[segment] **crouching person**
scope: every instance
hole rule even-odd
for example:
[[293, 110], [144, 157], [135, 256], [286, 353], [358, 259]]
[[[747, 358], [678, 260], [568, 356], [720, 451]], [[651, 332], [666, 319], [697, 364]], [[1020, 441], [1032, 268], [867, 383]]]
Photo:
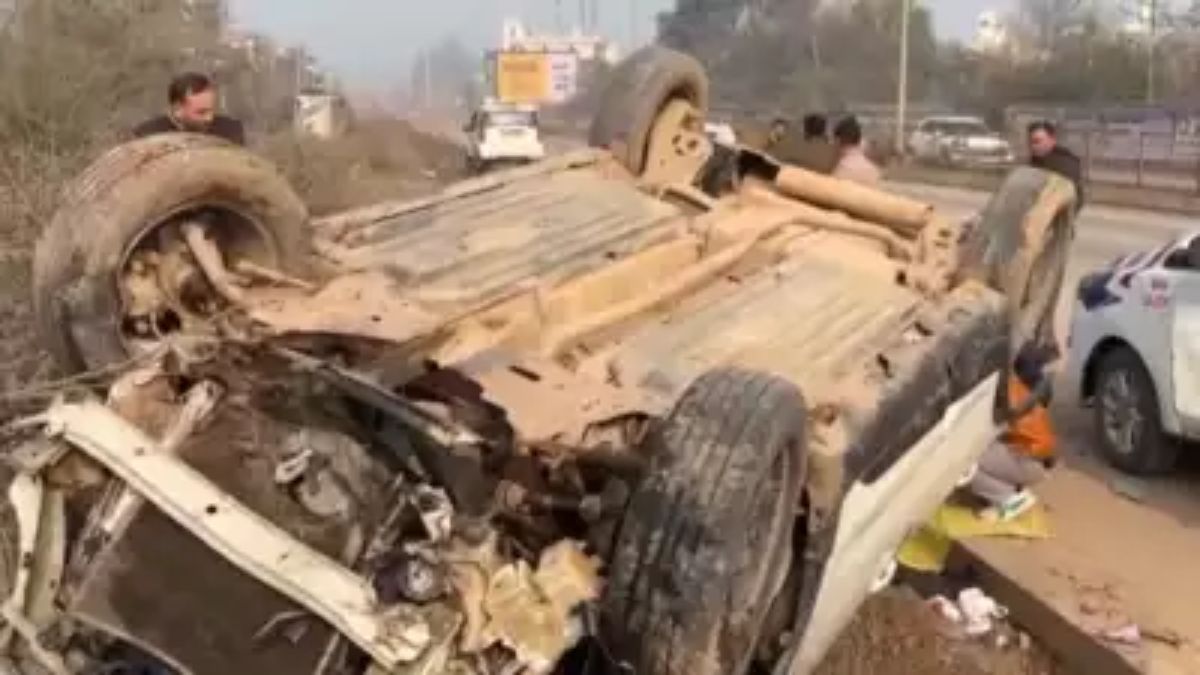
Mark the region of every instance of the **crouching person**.
[[983, 517], [1005, 521], [1013, 519], [1024, 513], [1037, 502], [1029, 488], [1043, 480], [1056, 461], [1057, 442], [1048, 408], [1051, 395], [1051, 378], [1046, 368], [1055, 358], [1055, 350], [1040, 346], [1026, 345], [1017, 356], [1007, 383], [1010, 413], [1005, 430], [980, 459], [977, 471], [970, 485], [970, 490], [988, 504]]

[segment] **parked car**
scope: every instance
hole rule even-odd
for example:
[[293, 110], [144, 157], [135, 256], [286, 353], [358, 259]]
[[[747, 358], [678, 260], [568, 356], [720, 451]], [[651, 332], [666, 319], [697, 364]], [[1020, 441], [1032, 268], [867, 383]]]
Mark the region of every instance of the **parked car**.
[[11, 429], [40, 430], [11, 459], [19, 473], [9, 494], [20, 532], [0, 561], [21, 561], [3, 613], [12, 633], [2, 646], [19, 672], [62, 672], [68, 659], [85, 672], [110, 672], [136, 654], [149, 672], [227, 673], [550, 673], [578, 662], [641, 675], [729, 675], [811, 671], [893, 563], [895, 548], [938, 506], [993, 439], [1011, 342], [1037, 338], [1056, 305], [1039, 281], [1061, 277], [1075, 212], [1070, 182], [1026, 166], [1010, 175], [969, 232], [920, 201], [789, 167], [747, 148], [716, 150], [704, 131], [708, 85], [699, 63], [685, 55], [651, 46], [616, 67], [591, 126], [590, 148], [457, 184], [422, 200], [383, 203], [313, 221], [279, 173], [262, 158], [215, 138], [182, 134], [146, 138], [114, 149], [79, 176], [40, 238], [33, 273], [38, 327], [64, 373], [116, 376], [103, 397], [69, 396]]
[[1001, 166], [1011, 164], [1015, 161], [1015, 155], [1009, 142], [991, 130], [981, 118], [966, 116], [939, 116], [923, 119], [912, 134], [909, 141], [910, 152], [919, 161], [947, 166]]
[[1200, 235], [1190, 234], [1151, 251], [1124, 256], [1103, 269], [1085, 276], [1078, 285], [1071, 326], [1067, 380], [1070, 392], [1078, 393], [1082, 402], [1092, 408], [1096, 435], [1103, 454], [1113, 465], [1128, 472], [1142, 474], [1165, 472], [1173, 467], [1180, 449], [1179, 439], [1200, 439]]
[[467, 166], [475, 171], [480, 172], [502, 165], [519, 165], [542, 159], [546, 153], [540, 137], [537, 108], [531, 105], [511, 104], [490, 100], [473, 114], [464, 130], [467, 135]]

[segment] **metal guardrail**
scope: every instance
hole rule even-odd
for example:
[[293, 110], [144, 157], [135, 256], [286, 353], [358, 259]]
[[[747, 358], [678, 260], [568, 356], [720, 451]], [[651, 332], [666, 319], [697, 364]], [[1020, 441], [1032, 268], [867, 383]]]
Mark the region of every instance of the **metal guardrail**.
[[1088, 182], [1111, 183], [1150, 188], [1180, 190], [1200, 194], [1200, 137], [1163, 133], [1095, 131], [1066, 131], [1062, 133], [1063, 143], [1081, 157]]

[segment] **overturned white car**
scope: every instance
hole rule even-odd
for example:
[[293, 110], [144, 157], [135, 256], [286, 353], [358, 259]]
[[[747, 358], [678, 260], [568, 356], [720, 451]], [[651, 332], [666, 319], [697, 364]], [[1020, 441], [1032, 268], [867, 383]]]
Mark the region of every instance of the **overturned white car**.
[[38, 247], [34, 269], [38, 327], [64, 371], [105, 379], [105, 387], [74, 392], [6, 431], [25, 442], [7, 457], [16, 474], [8, 493], [19, 531], [1, 637], [8, 668], [22, 674], [122, 672], [271, 675], [634, 673], [645, 675], [804, 673], [814, 668], [891, 562], [895, 548], [950, 492], [996, 434], [999, 393], [1013, 342], [1047, 338], [1074, 221], [1073, 187], [1058, 177], [1027, 168], [1013, 174], [970, 230], [939, 217], [928, 204], [790, 167], [746, 148], [714, 146], [704, 130], [707, 84], [697, 63], [683, 55], [650, 47], [617, 68], [592, 127], [593, 148], [459, 184], [424, 200], [377, 205], [313, 222], [273, 166], [219, 139], [181, 134], [146, 138], [111, 151], [74, 182]]

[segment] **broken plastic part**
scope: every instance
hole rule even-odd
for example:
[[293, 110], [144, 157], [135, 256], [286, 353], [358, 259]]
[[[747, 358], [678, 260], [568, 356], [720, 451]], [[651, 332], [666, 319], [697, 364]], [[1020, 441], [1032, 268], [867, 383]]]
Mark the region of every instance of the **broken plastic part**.
[[380, 613], [373, 588], [356, 574], [288, 535], [204, 478], [190, 467], [157, 446], [144, 433], [101, 404], [94, 402], [58, 405], [47, 413], [68, 442], [101, 463], [170, 518], [236, 567], [321, 617], [375, 660], [390, 668], [419, 659], [429, 640], [429, 627], [398, 605]]
[[572, 615], [582, 604], [596, 600], [600, 593], [599, 563], [585, 554], [578, 542], [562, 541], [543, 551], [536, 573], [523, 560], [504, 567], [492, 576], [483, 605], [488, 620], [483, 632], [487, 641], [498, 642], [509, 648], [531, 673], [550, 673], [560, 658], [583, 637], [582, 624]]

